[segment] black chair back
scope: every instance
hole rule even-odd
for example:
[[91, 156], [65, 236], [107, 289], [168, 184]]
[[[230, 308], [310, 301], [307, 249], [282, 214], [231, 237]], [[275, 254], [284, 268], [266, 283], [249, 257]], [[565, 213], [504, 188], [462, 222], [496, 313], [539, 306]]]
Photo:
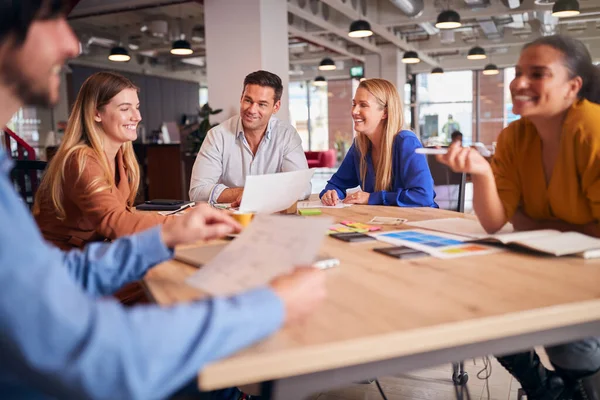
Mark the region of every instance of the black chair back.
[[427, 155], [427, 159], [429, 166], [436, 188], [436, 201], [440, 207], [454, 211], [464, 212], [466, 179], [466, 174], [453, 172], [449, 167], [438, 162], [434, 155]]
[[11, 173], [11, 178], [16, 191], [18, 192], [24, 201], [29, 207], [31, 209], [33, 205], [36, 193], [41, 181], [44, 172], [47, 166], [47, 162], [34, 160], [14, 160], [15, 165]]

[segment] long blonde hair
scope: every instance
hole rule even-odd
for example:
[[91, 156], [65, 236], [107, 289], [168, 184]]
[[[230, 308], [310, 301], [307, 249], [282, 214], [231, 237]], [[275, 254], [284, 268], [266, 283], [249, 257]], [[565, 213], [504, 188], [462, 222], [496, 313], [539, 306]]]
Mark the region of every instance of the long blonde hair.
[[[386, 109], [387, 118], [382, 121], [383, 125], [383, 134], [381, 137], [381, 152], [376, 167], [375, 191], [390, 190], [392, 184], [393, 172], [392, 166], [393, 158], [393, 145], [395, 136], [400, 132], [403, 124], [403, 112], [399, 95], [395, 86], [389, 81], [382, 79], [368, 79], [361, 82], [358, 88], [362, 88], [366, 90], [376, 98], [378, 104], [382, 109]], [[371, 147], [371, 143], [367, 136], [357, 132], [355, 143], [360, 155], [360, 172], [363, 189], [366, 177], [367, 167], [366, 156]]]
[[[99, 160], [103, 170], [103, 175], [95, 178], [85, 190], [94, 193], [109, 189], [115, 186], [115, 178], [109, 166], [107, 158], [104, 152], [103, 143], [105, 135], [100, 124], [94, 120], [94, 115], [106, 105], [112, 98], [125, 89], [131, 89], [140, 90], [130, 80], [119, 74], [108, 72], [100, 72], [92, 75], [84, 82], [79, 92], [71, 113], [62, 142], [49, 165], [39, 188], [33, 210], [34, 215], [40, 214], [40, 199], [49, 196], [60, 220], [66, 218], [63, 202], [63, 188], [67, 163], [71, 157], [76, 157], [76, 165], [78, 165], [77, 178], [78, 180], [85, 169], [86, 159], [91, 153]], [[121, 147], [130, 190], [130, 194], [126, 204], [132, 207], [139, 186], [140, 172], [131, 142], [126, 142]]]

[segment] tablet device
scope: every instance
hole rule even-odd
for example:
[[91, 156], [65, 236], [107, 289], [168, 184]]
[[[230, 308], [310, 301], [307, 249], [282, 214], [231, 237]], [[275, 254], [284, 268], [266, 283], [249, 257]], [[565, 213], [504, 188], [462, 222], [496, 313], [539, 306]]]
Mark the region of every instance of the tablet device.
[[429, 256], [428, 253], [417, 250], [404, 246], [393, 246], [395, 247], [374, 248], [373, 250], [388, 256], [400, 259], [407, 259], [421, 257]]

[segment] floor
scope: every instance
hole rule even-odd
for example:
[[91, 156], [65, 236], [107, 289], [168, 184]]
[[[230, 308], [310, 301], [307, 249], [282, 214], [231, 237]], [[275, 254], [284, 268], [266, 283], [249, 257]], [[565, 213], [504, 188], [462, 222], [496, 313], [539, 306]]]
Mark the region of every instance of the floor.
[[[393, 377], [381, 377], [379, 381], [388, 400], [452, 400], [456, 399], [455, 387], [452, 381], [452, 366], [448, 364], [409, 373]], [[465, 368], [469, 376], [467, 387], [471, 400], [517, 400], [517, 392], [519, 385], [497, 361], [490, 356], [492, 372], [488, 380], [489, 388], [489, 398], [485, 385], [486, 380], [478, 379], [477, 375], [484, 367], [482, 358], [466, 361]], [[371, 384], [357, 384], [345, 388], [317, 394], [310, 398], [310, 400], [382, 400], [375, 383]], [[484, 371], [480, 376], [484, 376]]]

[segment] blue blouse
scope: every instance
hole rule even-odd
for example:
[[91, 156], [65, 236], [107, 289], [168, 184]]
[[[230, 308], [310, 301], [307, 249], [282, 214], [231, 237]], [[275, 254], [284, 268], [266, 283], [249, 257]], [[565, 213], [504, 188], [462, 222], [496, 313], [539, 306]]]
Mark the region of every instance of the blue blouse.
[[328, 190], [336, 190], [340, 199], [344, 199], [346, 195], [346, 190], [360, 185], [363, 191], [370, 193], [368, 205], [394, 205], [402, 207], [428, 207], [439, 208], [434, 200], [435, 196], [433, 181], [425, 155], [415, 153], [415, 149], [423, 147], [413, 131], [402, 130], [395, 136], [393, 146], [392, 175], [392, 189], [388, 191], [375, 191], [375, 173], [370, 151], [366, 156], [367, 170], [365, 183], [361, 182], [360, 173], [360, 154], [354, 143], [352, 145], [338, 170], [331, 178], [325, 188], [320, 194], [321, 198]]

